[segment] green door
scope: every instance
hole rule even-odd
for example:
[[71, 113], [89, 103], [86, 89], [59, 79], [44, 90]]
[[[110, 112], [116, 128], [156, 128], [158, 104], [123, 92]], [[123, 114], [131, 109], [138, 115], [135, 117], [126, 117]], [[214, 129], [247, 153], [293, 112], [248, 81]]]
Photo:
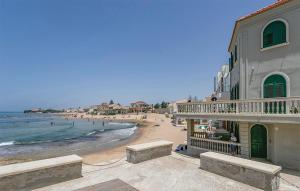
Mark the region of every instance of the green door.
[[266, 158], [267, 156], [267, 132], [265, 127], [261, 125], [256, 125], [251, 128], [251, 157], [262, 158]]
[[[276, 74], [268, 77], [264, 82], [264, 98], [271, 98], [282, 97], [286, 97], [286, 81], [284, 77], [280, 75]], [[285, 113], [286, 111], [285, 105], [286, 106], [285, 102], [280, 102], [279, 104], [275, 102], [273, 103], [265, 104], [265, 112], [268, 113]]]

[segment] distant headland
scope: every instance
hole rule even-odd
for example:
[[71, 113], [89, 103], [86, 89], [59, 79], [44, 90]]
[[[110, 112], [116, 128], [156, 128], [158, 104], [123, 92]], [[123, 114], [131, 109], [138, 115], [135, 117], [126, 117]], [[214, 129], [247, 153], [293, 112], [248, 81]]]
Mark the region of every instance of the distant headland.
[[63, 110], [51, 109], [44, 109], [38, 108], [36, 109], [24, 110], [24, 113], [59, 113], [63, 112]]

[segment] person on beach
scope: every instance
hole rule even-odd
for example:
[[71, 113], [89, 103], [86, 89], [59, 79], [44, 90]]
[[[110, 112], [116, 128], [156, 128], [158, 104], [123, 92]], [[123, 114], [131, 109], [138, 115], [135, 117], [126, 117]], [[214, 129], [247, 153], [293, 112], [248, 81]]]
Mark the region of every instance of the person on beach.
[[[230, 144], [231, 150], [231, 154], [234, 155], [236, 154], [236, 148], [237, 148], [235, 144]], [[235, 133], [231, 133], [231, 135], [230, 142], [235, 143], [237, 142], [237, 139], [234, 134]]]

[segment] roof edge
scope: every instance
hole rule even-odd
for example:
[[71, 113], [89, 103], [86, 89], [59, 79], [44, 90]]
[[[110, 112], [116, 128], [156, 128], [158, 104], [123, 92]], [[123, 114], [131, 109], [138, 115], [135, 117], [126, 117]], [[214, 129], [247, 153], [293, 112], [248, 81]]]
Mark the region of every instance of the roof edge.
[[277, 0], [276, 2], [272, 4], [258, 10], [254, 12], [242, 17], [235, 21], [235, 23], [234, 28], [232, 33], [230, 42], [228, 48], [228, 53], [230, 50], [230, 48], [233, 42], [237, 29], [242, 21], [244, 21], [257, 16], [279, 7], [293, 1], [294, 0]]

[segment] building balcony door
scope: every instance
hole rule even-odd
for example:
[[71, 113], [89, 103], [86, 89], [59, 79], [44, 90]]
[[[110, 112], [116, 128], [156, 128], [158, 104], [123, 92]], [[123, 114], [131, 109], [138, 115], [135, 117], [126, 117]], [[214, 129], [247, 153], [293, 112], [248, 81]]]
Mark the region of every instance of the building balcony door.
[[[264, 98], [271, 98], [282, 97], [286, 97], [286, 81], [284, 77], [280, 75], [276, 74], [268, 77], [264, 82], [264, 91], [263, 89], [264, 94]], [[265, 104], [265, 112], [268, 113], [286, 113], [286, 103], [277, 103], [273, 102], [275, 103], [269, 104], [270, 105]]]
[[251, 128], [251, 157], [260, 158], [266, 158], [267, 156], [267, 131], [265, 127], [262, 125], [257, 125], [259, 124], [255, 125]]

